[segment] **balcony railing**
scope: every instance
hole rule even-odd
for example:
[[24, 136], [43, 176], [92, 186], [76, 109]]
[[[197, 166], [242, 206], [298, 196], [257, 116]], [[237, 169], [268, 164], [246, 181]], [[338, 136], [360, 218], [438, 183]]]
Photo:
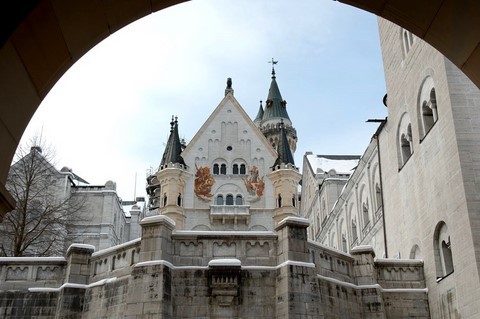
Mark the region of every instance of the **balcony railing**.
[[248, 223], [250, 216], [249, 210], [250, 206], [248, 205], [210, 205], [210, 221], [218, 220], [216, 221], [221, 220], [223, 224], [228, 220], [237, 223], [238, 221], [242, 221]]

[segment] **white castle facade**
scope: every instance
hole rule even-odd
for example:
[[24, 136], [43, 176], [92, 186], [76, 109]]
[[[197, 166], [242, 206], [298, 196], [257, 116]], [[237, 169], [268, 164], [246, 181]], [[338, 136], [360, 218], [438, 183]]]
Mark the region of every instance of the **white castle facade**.
[[[260, 105], [257, 116], [252, 121], [235, 98], [231, 80], [227, 81], [226, 94], [187, 146], [178, 139], [182, 121], [172, 118], [169, 138], [157, 171], [147, 177], [148, 206], [144, 217], [138, 213], [138, 227], [122, 233], [123, 243], [106, 248], [85, 243], [71, 245], [64, 257], [40, 258], [0, 258], [0, 313], [9, 318], [29, 318], [41, 315], [47, 318], [426, 318], [476, 318], [479, 313], [479, 232], [477, 178], [479, 165], [480, 95], [478, 89], [450, 63], [434, 50], [397, 26], [381, 20], [379, 24], [387, 85], [389, 119], [382, 120], [363, 156], [305, 154], [302, 175], [295, 165], [293, 157], [297, 142], [297, 133], [288, 115], [286, 102], [281, 96], [274, 69], [265, 105]], [[111, 216], [113, 230], [118, 222]], [[301, 197], [297, 190], [301, 180]]]

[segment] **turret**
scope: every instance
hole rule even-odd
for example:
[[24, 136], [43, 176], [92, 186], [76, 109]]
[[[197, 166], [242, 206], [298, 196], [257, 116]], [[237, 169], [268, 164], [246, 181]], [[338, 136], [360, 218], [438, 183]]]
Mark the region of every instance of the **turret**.
[[[173, 219], [176, 224], [176, 229], [183, 229], [185, 216], [184, 215], [184, 203], [185, 185], [190, 174], [187, 170], [187, 167], [181, 154], [182, 148], [178, 132], [178, 121], [172, 117], [170, 134], [158, 171], [147, 179], [148, 184], [147, 191], [151, 197], [150, 204], [155, 212], [161, 215], [165, 215]], [[152, 197], [155, 199], [153, 202]]]
[[280, 136], [277, 148], [278, 156], [268, 176], [272, 182], [274, 189], [275, 208], [274, 221], [276, 225], [285, 218], [291, 216], [299, 216], [298, 190], [298, 186], [301, 179], [301, 175], [294, 163], [294, 159], [289, 145], [284, 123], [280, 121]]
[[259, 111], [254, 121], [256, 124], [273, 147], [276, 148], [279, 142], [280, 136], [280, 123], [284, 123], [287, 139], [291, 150], [295, 152], [296, 149], [297, 137], [296, 131], [293, 127], [286, 108], [287, 102], [282, 98], [276, 79], [276, 75], [274, 66], [278, 61], [272, 60], [272, 73], [271, 82], [266, 102], [264, 108], [260, 105]]

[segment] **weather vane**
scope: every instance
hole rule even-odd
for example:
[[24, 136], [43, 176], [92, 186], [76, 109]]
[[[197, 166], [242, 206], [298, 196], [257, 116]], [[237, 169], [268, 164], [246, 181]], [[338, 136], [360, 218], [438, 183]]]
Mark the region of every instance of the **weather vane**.
[[272, 57], [271, 61], [269, 61], [267, 62], [272, 64], [272, 76], [276, 75], [275, 74], [274, 65], [278, 63], [278, 61], [275, 61]]

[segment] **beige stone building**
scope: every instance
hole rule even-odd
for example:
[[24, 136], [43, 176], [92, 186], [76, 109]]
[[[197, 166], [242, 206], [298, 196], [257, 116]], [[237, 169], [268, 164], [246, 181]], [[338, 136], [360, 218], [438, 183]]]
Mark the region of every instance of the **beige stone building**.
[[[322, 220], [320, 227], [310, 231], [310, 237], [329, 246], [345, 250], [341, 241], [331, 234], [341, 234], [347, 243], [346, 247], [353, 247], [357, 244], [367, 244], [373, 246], [377, 256], [385, 256], [396, 259], [423, 259], [430, 312], [433, 318], [476, 318], [480, 317], [479, 238], [480, 221], [479, 216], [478, 178], [480, 147], [480, 91], [460, 70], [434, 49], [405, 30], [380, 18], [379, 25], [387, 88], [387, 95], [384, 101], [388, 107], [388, 118], [382, 122], [361, 159], [359, 165], [346, 184], [334, 207], [325, 214], [321, 209], [311, 212], [308, 205], [303, 204], [304, 214], [314, 221], [317, 215]], [[322, 196], [318, 189], [308, 195], [304, 183], [314, 181], [304, 177], [312, 174], [304, 164], [303, 197]], [[347, 228], [343, 228], [342, 220], [347, 220]], [[365, 197], [361, 196], [364, 185]], [[304, 162], [308, 163], [308, 154]]]
[[[116, 184], [111, 180], [102, 185], [92, 185], [74, 173], [71, 168], [65, 167], [59, 170], [54, 167], [43, 154], [41, 147], [33, 146], [29, 153], [14, 163], [11, 168], [7, 187], [16, 197], [17, 201], [26, 203], [27, 208], [24, 215], [27, 226], [24, 232], [29, 233], [21, 237], [20, 230], [12, 230], [13, 223], [4, 222], [0, 224], [1, 235], [0, 240], [1, 253], [6, 256], [12, 256], [16, 255], [13, 247], [15, 239], [22, 238], [21, 256], [55, 256], [65, 254], [68, 247], [73, 243], [90, 244], [97, 250], [105, 249], [140, 237], [140, 221], [145, 215], [145, 199], [140, 197], [133, 201], [123, 201], [116, 192]], [[50, 218], [62, 220], [61, 222], [51, 223]], [[16, 218], [21, 218], [21, 214], [15, 214]], [[55, 207], [52, 214], [50, 207]], [[16, 232], [17, 236], [11, 235]]]

